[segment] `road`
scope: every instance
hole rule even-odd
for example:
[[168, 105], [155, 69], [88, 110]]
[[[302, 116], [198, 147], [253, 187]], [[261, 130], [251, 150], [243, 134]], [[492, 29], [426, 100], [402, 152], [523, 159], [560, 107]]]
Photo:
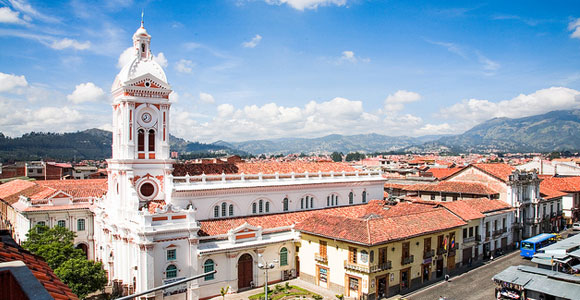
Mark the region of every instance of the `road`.
[[494, 294], [495, 283], [490, 279], [496, 274], [513, 265], [524, 265], [535, 266], [528, 260], [524, 259], [519, 256], [519, 251], [515, 251], [511, 253], [496, 259], [492, 262], [487, 263], [481, 267], [451, 278], [449, 282], [442, 282], [405, 296], [406, 299], [413, 300], [436, 300], [440, 295], [450, 300], [462, 300], [466, 299], [473, 300], [484, 300], [495, 299]]

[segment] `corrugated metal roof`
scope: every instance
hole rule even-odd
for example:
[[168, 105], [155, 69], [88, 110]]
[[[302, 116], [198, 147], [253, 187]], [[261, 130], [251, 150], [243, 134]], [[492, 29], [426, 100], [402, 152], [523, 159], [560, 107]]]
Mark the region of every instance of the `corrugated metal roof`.
[[511, 266], [493, 277], [493, 279], [523, 286], [524, 289], [538, 292], [566, 299], [577, 299], [580, 294], [580, 277], [576, 276], [543, 269], [526, 266]]

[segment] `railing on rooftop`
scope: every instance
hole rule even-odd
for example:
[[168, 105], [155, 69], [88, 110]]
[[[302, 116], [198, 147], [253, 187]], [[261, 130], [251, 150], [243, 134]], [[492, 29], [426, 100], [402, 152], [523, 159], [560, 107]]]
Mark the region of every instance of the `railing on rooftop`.
[[300, 181], [313, 180], [329, 180], [343, 178], [352, 178], [382, 176], [382, 171], [378, 171], [334, 172], [297, 173], [281, 174], [277, 173], [271, 174], [265, 174], [261, 173], [257, 174], [228, 174], [214, 175], [178, 176], [172, 177], [174, 185], [207, 184], [214, 184], [233, 183], [242, 181], [251, 182], [276, 181], [285, 181], [296, 180]]

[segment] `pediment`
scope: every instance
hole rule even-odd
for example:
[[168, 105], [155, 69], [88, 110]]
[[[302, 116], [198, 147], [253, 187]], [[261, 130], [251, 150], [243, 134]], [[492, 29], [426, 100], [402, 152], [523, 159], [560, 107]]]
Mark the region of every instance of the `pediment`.
[[[169, 90], [171, 89], [169, 85], [162, 80], [153, 75], [149, 73], [142, 75], [131, 80], [127, 81], [123, 84], [123, 86], [128, 87], [128, 86], [135, 87], [139, 87], [153, 89], [162, 89]], [[144, 84], [149, 81], [151, 85], [148, 87]]]
[[230, 230], [231, 234], [247, 233], [261, 231], [262, 228], [251, 225], [247, 222], [235, 228]]
[[57, 199], [68, 198], [72, 198], [72, 195], [66, 193], [62, 191], [57, 191], [56, 193], [49, 197], [49, 199]]

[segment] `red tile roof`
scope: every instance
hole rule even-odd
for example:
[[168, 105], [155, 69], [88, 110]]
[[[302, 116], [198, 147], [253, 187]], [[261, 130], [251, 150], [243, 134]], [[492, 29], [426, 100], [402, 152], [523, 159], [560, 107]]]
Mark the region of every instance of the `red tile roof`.
[[81, 180], [55, 180], [37, 181], [38, 184], [42, 186], [48, 187], [65, 192], [75, 198], [79, 198], [100, 197], [106, 194], [108, 188], [107, 183], [107, 179], [85, 179]]
[[403, 188], [403, 190], [408, 191], [426, 191], [435, 192], [458, 193], [466, 194], [483, 195], [491, 195], [498, 194], [498, 192], [490, 188], [486, 185], [482, 183], [474, 182], [450, 181], [444, 181], [436, 184], [422, 184], [408, 185]]
[[464, 221], [457, 217], [447, 210], [443, 208], [435, 208], [431, 206], [430, 208], [421, 212], [408, 214], [401, 214], [394, 216], [385, 216], [373, 214], [357, 218], [347, 217], [339, 215], [330, 215], [318, 213], [296, 225], [295, 229], [306, 233], [367, 245], [375, 245], [414, 237], [440, 231], [447, 230], [466, 225]]
[[341, 171], [350, 172], [354, 172], [358, 170], [346, 163], [328, 162], [307, 162], [295, 161], [293, 162], [268, 162], [246, 163], [240, 163], [236, 164], [238, 168], [238, 173], [251, 174], [256, 174], [260, 173], [267, 174], [273, 174], [277, 172], [281, 174], [298, 173], [302, 173], [307, 172], [311, 173], [324, 172], [343, 172]]
[[433, 177], [434, 177], [440, 180], [441, 180], [457, 172], [463, 168], [460, 167], [456, 167], [454, 168], [429, 168], [426, 172], [432, 173]]
[[554, 194], [550, 190], [554, 191], [567, 192], [580, 192], [580, 176], [566, 177], [545, 176], [541, 176], [542, 180], [540, 184], [540, 191], [542, 194], [542, 189], [547, 194]]
[[[464, 225], [463, 221], [442, 208], [436, 208], [432, 205], [408, 203], [400, 203], [394, 206], [386, 206], [384, 200], [373, 200], [366, 204], [314, 210], [246, 217], [231, 218], [200, 221], [201, 228], [198, 234], [202, 236], [212, 236], [226, 234], [228, 230], [247, 223], [253, 226], [260, 226], [264, 229], [273, 229], [297, 224], [296, 227], [306, 232], [339, 238], [360, 243], [379, 243], [423, 234], [427, 232], [443, 230]], [[368, 228], [373, 228], [369, 232]]]
[[464, 202], [471, 206], [472, 208], [481, 213], [489, 213], [502, 210], [514, 210], [510, 205], [503, 201], [495, 199], [478, 198], [476, 199], [469, 199], [458, 201], [459, 202]]
[[452, 202], [442, 202], [440, 205], [448, 209], [455, 214], [464, 220], [468, 221], [483, 218], [486, 216], [480, 212], [476, 209], [467, 203], [467, 201], [454, 201]]
[[18, 196], [25, 190], [30, 188], [36, 186], [35, 181], [30, 181], [18, 179], [0, 185], [0, 199], [1, 199], [11, 204], [18, 200]]
[[12, 246], [6, 243], [0, 242], [0, 262], [22, 261], [45, 288], [52, 297], [56, 299], [78, 299], [78, 297], [73, 293], [69, 287], [60, 280], [46, 262], [40, 257], [20, 248]]
[[507, 182], [509, 176], [512, 172], [516, 170], [515, 167], [509, 165], [504, 163], [475, 163], [477, 164], [472, 164], [472, 166], [481, 170], [505, 182]]

